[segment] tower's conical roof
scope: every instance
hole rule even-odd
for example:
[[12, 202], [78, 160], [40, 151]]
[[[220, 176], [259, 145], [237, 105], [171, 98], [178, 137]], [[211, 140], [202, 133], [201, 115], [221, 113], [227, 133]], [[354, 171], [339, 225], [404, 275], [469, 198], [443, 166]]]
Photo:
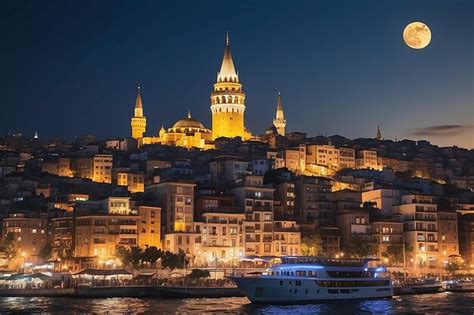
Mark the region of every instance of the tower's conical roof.
[[283, 111], [283, 108], [281, 98], [280, 92], [278, 92], [277, 101], [277, 111]]
[[226, 35], [226, 44], [223, 58], [220, 71], [219, 72], [218, 76], [218, 80], [224, 81], [224, 78], [227, 78], [227, 80], [232, 79], [232, 80], [237, 79], [237, 74], [234, 65], [230, 48], [230, 37], [228, 33]]
[[140, 86], [138, 86], [137, 89], [137, 95], [136, 99], [135, 108], [143, 108], [142, 103], [142, 101], [140, 91]]

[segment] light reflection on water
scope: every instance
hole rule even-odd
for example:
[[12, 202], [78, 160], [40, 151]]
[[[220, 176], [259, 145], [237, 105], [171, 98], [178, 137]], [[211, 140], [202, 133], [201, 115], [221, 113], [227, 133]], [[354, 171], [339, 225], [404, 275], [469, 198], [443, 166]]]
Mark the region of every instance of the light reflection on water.
[[126, 298], [91, 299], [57, 298], [25, 298], [19, 297], [0, 298], [0, 312], [49, 313], [75, 314], [92, 313], [102, 314], [106, 313], [113, 314], [203, 314], [337, 314], [341, 315], [350, 314], [389, 314], [412, 313], [463, 314], [474, 314], [474, 293], [442, 293], [424, 295], [396, 297], [391, 299], [356, 301], [336, 301], [329, 303], [290, 306], [258, 305], [252, 304], [245, 298], [197, 299], [188, 299], [182, 300], [178, 299]]

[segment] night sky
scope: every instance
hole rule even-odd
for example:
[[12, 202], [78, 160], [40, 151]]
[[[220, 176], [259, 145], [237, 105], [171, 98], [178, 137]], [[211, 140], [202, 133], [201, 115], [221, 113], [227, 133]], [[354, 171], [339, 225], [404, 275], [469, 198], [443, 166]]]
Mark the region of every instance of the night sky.
[[[385, 138], [430, 139], [434, 144], [474, 147], [474, 0], [380, 1], [159, 1], [15, 1], [1, 1], [0, 8], [1, 47], [0, 52], [0, 77], [1, 105], [0, 134], [19, 132], [31, 136], [37, 128], [41, 139], [56, 136], [67, 138], [92, 133], [102, 138], [129, 136], [137, 85], [141, 84], [144, 109], [147, 120], [147, 135], [156, 134], [161, 126], [169, 127], [190, 109], [195, 117], [211, 128], [209, 96], [223, 57], [226, 30], [230, 33], [233, 58], [246, 94], [246, 127], [256, 134], [262, 134], [273, 118], [277, 92], [281, 91], [288, 130], [327, 135], [339, 134], [350, 138], [374, 137], [378, 123]], [[422, 50], [409, 49], [403, 42], [402, 31], [411, 21], [421, 21], [429, 26], [433, 37], [429, 46]]]

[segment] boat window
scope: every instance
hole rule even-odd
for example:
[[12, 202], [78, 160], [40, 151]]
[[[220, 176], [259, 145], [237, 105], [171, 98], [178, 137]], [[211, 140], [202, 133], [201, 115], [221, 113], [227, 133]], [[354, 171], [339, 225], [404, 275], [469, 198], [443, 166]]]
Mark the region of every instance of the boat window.
[[316, 280], [315, 281], [319, 286], [326, 287], [364, 287], [385, 286], [389, 286], [389, 280], [358, 280], [340, 281], [328, 280], [324, 281]]
[[328, 293], [335, 294], [339, 293], [339, 290], [337, 289], [328, 289]]
[[280, 286], [284, 285], [283, 284], [283, 281], [280, 281]]
[[349, 294], [350, 292], [350, 290], [348, 289], [340, 289], [340, 292], [344, 294]]
[[308, 294], [308, 289], [305, 289], [305, 294]]
[[289, 281], [289, 286], [291, 286], [292, 282], [293, 281]]

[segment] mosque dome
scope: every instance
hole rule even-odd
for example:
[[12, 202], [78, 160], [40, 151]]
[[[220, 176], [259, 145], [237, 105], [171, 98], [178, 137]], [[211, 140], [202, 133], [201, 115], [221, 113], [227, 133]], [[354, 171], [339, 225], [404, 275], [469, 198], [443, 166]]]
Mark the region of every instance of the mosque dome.
[[191, 117], [191, 113], [189, 112], [188, 111], [188, 116], [184, 118], [179, 120], [174, 124], [172, 128], [193, 128], [206, 129], [206, 127], [199, 121]]

